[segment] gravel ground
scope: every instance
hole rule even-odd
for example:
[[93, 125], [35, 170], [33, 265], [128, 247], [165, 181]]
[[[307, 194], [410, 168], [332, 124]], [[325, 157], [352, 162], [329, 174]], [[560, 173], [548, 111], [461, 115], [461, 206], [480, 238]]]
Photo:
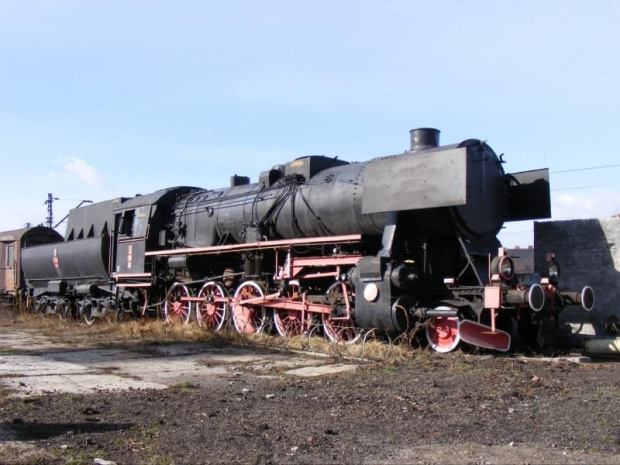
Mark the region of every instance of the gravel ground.
[[[277, 463], [426, 463], [501, 464], [548, 463], [620, 464], [620, 362], [599, 360], [592, 363], [525, 361], [506, 356], [472, 355], [460, 353], [441, 355], [419, 350], [407, 361], [362, 364], [352, 372], [309, 378], [288, 375], [277, 369], [258, 373], [249, 366], [237, 365], [221, 375], [223, 383], [183, 383], [164, 390], [97, 391], [87, 394], [49, 394], [37, 397], [18, 398], [5, 391], [0, 399], [0, 464], [93, 464], [98, 458], [122, 464]], [[5, 315], [1, 322], [0, 330], [27, 328], [26, 324]], [[106, 343], [89, 337], [89, 344]]]

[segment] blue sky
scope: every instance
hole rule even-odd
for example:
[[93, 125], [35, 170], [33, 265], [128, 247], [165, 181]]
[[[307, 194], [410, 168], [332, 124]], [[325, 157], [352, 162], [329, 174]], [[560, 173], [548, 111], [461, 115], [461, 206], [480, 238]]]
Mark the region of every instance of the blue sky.
[[[545, 167], [551, 169], [553, 219], [604, 217], [620, 212], [620, 167], [586, 170], [580, 169], [620, 164], [617, 147], [620, 124], [620, 7], [619, 1], [356, 1], [249, 0], [195, 1], [1, 1], [0, 6], [0, 154], [2, 165], [0, 230], [19, 228], [26, 222], [39, 223], [45, 221], [47, 193], [64, 200], [54, 202], [54, 217], [60, 220], [80, 199], [99, 200], [150, 192], [166, 186], [189, 185], [212, 188], [227, 186], [232, 173], [256, 177], [267, 167], [307, 154], [323, 154], [357, 162], [407, 149], [410, 128], [434, 126], [442, 131], [442, 144], [473, 138], [484, 139], [507, 160], [506, 170], [514, 172]], [[507, 246], [532, 244], [532, 222], [510, 224], [500, 237]]]

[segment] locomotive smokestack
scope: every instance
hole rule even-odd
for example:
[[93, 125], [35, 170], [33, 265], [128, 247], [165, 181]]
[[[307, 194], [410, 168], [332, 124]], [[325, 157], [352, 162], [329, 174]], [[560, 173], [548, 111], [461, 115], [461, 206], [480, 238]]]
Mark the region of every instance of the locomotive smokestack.
[[411, 151], [414, 152], [431, 148], [439, 147], [439, 137], [440, 131], [436, 129], [432, 128], [418, 128], [410, 131], [411, 143]]

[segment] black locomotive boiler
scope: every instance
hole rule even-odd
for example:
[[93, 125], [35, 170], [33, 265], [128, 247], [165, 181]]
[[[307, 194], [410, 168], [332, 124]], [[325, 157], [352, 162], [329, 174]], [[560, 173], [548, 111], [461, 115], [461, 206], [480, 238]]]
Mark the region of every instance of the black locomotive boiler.
[[565, 305], [576, 304], [589, 311], [594, 306], [594, 293], [588, 285], [580, 291], [559, 290], [559, 266], [551, 256], [539, 282], [525, 287], [517, 282], [513, 263], [496, 237], [505, 222], [550, 217], [548, 170], [505, 174], [502, 161], [484, 141], [472, 139], [453, 145], [439, 146], [439, 131], [432, 129], [411, 130], [411, 149], [403, 153], [356, 164], [322, 156], [302, 157], [262, 172], [254, 184], [247, 177], [234, 175], [227, 189], [172, 188], [129, 199], [121, 198], [72, 210], [65, 242], [23, 250], [23, 267], [33, 301], [72, 309], [90, 322], [111, 312], [123, 317], [161, 308], [167, 320], [189, 321], [194, 313], [199, 325], [218, 330], [230, 319], [237, 331], [248, 334], [260, 332], [270, 319], [281, 336], [303, 334], [320, 324], [328, 339], [353, 342], [364, 328], [399, 334], [423, 323], [430, 347], [443, 353], [455, 349], [460, 341], [501, 351], [510, 349], [512, 321], [516, 321], [525, 338], [537, 333], [544, 318], [556, 317]]

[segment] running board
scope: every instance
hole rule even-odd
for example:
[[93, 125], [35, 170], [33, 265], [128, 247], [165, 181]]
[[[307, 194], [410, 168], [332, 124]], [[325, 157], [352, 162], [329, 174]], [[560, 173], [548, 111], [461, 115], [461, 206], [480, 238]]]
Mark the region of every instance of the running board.
[[496, 350], [502, 352], [506, 352], [510, 350], [511, 336], [507, 332], [499, 330], [492, 331], [492, 327], [468, 320], [461, 320], [458, 326], [458, 334], [461, 340], [472, 345], [484, 348]]
[[344, 235], [334, 236], [271, 240], [218, 246], [213, 246], [197, 248], [184, 248], [164, 250], [149, 251], [145, 252], [145, 256], [205, 255], [226, 253], [231, 252], [241, 252], [257, 250], [274, 249], [287, 249], [296, 246], [325, 245], [336, 244], [348, 244], [361, 242], [362, 238], [362, 234], [354, 234], [350, 235]]

